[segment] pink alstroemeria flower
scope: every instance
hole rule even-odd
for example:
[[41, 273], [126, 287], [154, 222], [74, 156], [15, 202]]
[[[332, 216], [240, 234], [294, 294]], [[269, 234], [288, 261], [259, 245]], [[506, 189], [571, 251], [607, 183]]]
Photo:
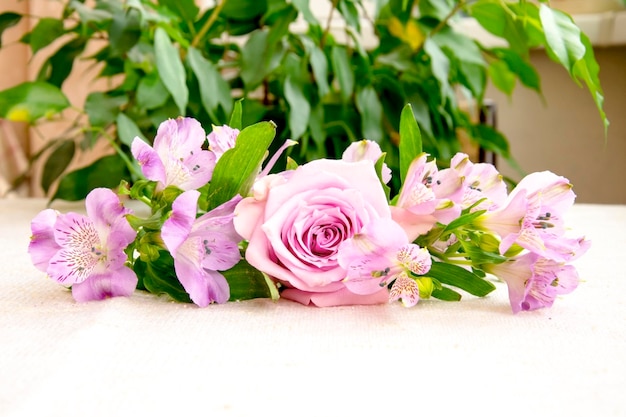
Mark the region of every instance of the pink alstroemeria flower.
[[143, 173], [147, 179], [159, 182], [159, 189], [174, 185], [184, 191], [199, 188], [210, 181], [216, 161], [215, 153], [201, 149], [206, 140], [205, 131], [196, 119], [180, 117], [176, 119], [169, 119], [163, 122], [159, 127], [152, 147], [137, 136], [133, 141], [131, 147], [131, 152], [140, 165]]
[[497, 210], [487, 213], [478, 220], [478, 224], [499, 234], [502, 239], [499, 252], [503, 253], [515, 243], [528, 250], [548, 258], [560, 261], [571, 259], [572, 254], [563, 251], [563, 247], [569, 245], [568, 240], [564, 237], [565, 229], [562, 215], [573, 205], [575, 198], [571, 185], [567, 179], [547, 171], [530, 174], [522, 179], [508, 197], [507, 202]]
[[419, 300], [419, 288], [415, 280], [409, 277], [409, 273], [420, 275], [426, 274], [430, 269], [432, 260], [427, 250], [409, 242], [408, 237], [400, 226], [392, 220], [387, 218], [375, 219], [364, 227], [361, 232], [341, 243], [338, 252], [338, 262], [347, 272], [347, 276], [344, 280], [345, 286], [352, 292], [358, 294], [367, 294], [375, 292], [379, 288], [393, 283], [390, 293], [390, 301], [402, 298], [404, 306], [414, 306]]
[[241, 257], [238, 246], [241, 239], [235, 230], [233, 225], [234, 209], [241, 198], [238, 196], [205, 214], [196, 218], [198, 200], [200, 193], [194, 189], [183, 193], [173, 202], [171, 216], [164, 222], [161, 232], [161, 236], [167, 248], [174, 259], [174, 264], [176, 275], [193, 302], [199, 306], [204, 307], [214, 302], [219, 303], [226, 303], [230, 296], [229, 286], [223, 275], [219, 271], [229, 270], [240, 261]]
[[529, 252], [521, 256], [503, 263], [490, 265], [489, 272], [494, 274], [506, 282], [509, 292], [509, 299], [513, 312], [533, 310], [552, 306], [556, 296], [571, 293], [577, 286], [580, 278], [574, 266], [542, 257], [532, 252]]
[[234, 129], [227, 125], [223, 125], [221, 126], [213, 126], [212, 132], [208, 135], [209, 149], [216, 155], [216, 163], [222, 155], [228, 150], [234, 148], [236, 139], [240, 132], [239, 129]]
[[134, 272], [126, 265], [127, 257], [124, 250], [135, 238], [136, 234], [124, 216], [131, 210], [124, 208], [116, 194], [109, 189], [98, 188], [91, 191], [86, 198], [86, 206], [87, 216], [74, 213], [61, 214], [54, 210], [47, 209], [38, 214], [31, 223], [32, 234], [29, 250], [34, 265], [53, 279], [61, 284], [72, 287], [73, 296], [78, 302], [102, 299], [115, 296], [130, 296], [135, 289], [138, 281]]
[[[374, 141], [364, 139], [359, 141], [351, 143], [342, 154], [342, 160], [349, 162], [355, 162], [363, 160], [369, 160], [376, 163], [383, 153], [378, 143]], [[383, 164], [382, 171], [382, 179], [385, 184], [389, 183], [392, 177], [392, 170], [385, 164]]]
[[461, 202], [461, 207], [465, 209], [482, 200], [473, 210], [494, 210], [505, 202], [507, 195], [507, 188], [502, 176], [492, 164], [471, 162], [467, 154], [461, 153], [457, 153], [452, 159], [450, 164], [451, 168], [457, 171], [463, 180], [462, 186], [463, 190], [463, 194]]
[[391, 207], [393, 219], [402, 226], [411, 241], [430, 230], [437, 221], [448, 223], [460, 215], [461, 208], [455, 201], [460, 201], [462, 194], [462, 179], [455, 170], [445, 170], [439, 171], [434, 161], [427, 162], [428, 155], [423, 153], [412, 162], [409, 168], [404, 182], [399, 194], [396, 205]]

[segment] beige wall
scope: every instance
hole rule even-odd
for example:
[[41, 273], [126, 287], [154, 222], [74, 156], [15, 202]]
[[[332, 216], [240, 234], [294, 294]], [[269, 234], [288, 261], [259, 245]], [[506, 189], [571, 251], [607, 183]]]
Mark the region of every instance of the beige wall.
[[[512, 153], [522, 168], [528, 172], [544, 170], [551, 170], [570, 179], [574, 185], [578, 202], [593, 203], [617, 203], [626, 204], [626, 46], [595, 48], [595, 53], [601, 69], [600, 76], [605, 95], [605, 110], [611, 123], [606, 142], [601, 121], [592, 99], [586, 88], [578, 87], [561, 67], [549, 60], [543, 51], [533, 52], [532, 61], [540, 73], [545, 101], [533, 91], [520, 87], [516, 88], [511, 100], [493, 88], [489, 88], [488, 97], [494, 98], [498, 105], [499, 127], [510, 140]], [[515, 171], [503, 163], [499, 167], [504, 174], [519, 179]]]

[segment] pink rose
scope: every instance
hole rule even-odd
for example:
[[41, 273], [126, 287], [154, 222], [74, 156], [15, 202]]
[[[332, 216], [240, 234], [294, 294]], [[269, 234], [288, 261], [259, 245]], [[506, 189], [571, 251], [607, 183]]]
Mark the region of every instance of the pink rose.
[[303, 303], [320, 306], [381, 303], [389, 301], [387, 288], [376, 289], [370, 294], [354, 294], [347, 289], [343, 281], [348, 273], [338, 264], [338, 250], [341, 243], [357, 234], [371, 221], [378, 218], [392, 218], [386, 197], [375, 172], [374, 165], [371, 161], [352, 162], [320, 159], [303, 165], [295, 170], [260, 179], [255, 185], [255, 196], [243, 199], [236, 208], [234, 222], [237, 232], [249, 242], [246, 252], [246, 258], [250, 264], [279, 282], [285, 287], [281, 296]]

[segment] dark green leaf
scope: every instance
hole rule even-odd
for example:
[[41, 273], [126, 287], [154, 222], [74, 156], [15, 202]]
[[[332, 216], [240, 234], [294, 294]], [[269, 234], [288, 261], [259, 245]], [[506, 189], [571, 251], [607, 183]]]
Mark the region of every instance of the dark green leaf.
[[580, 28], [573, 22], [572, 18], [563, 12], [542, 4], [540, 7], [540, 16], [546, 39], [546, 47], [551, 56], [559, 62], [572, 74], [574, 70], [574, 65], [584, 57], [586, 51], [585, 46], [582, 42]]
[[382, 124], [383, 110], [382, 105], [375, 90], [370, 84], [365, 87], [357, 90], [355, 101], [356, 106], [361, 116], [361, 124], [362, 134], [364, 138], [378, 142], [383, 141], [383, 131]]
[[196, 19], [200, 10], [199, 9], [194, 0], [160, 0], [159, 3], [166, 6], [166, 7], [179, 16], [186, 22], [193, 23]]
[[177, 48], [173, 45], [164, 29], [159, 26], [155, 31], [154, 40], [156, 64], [162, 81], [165, 86], [171, 94], [179, 110], [179, 115], [183, 116], [186, 115], [186, 109], [189, 97], [189, 92], [186, 83], [186, 73]]
[[7, 12], [0, 14], [0, 48], [2, 45], [2, 36], [5, 30], [18, 24], [22, 17], [20, 14], [12, 12]]
[[69, 201], [76, 201], [84, 199], [91, 190], [100, 187], [104, 187], [113, 189], [118, 186], [121, 180], [126, 178], [128, 175], [125, 162], [117, 155], [108, 155], [96, 161], [91, 165], [71, 172], [62, 178], [56, 191], [51, 201], [58, 199]]
[[540, 78], [537, 72], [530, 62], [527, 62], [524, 58], [510, 50], [502, 48], [498, 48], [493, 50], [500, 59], [505, 62], [511, 72], [515, 74], [526, 87], [533, 89], [540, 93], [541, 91]]
[[177, 301], [190, 303], [191, 299], [185, 290], [175, 274], [174, 261], [170, 253], [166, 251], [159, 251], [159, 255], [157, 259], [149, 262], [145, 262], [140, 259], [135, 260], [134, 271], [140, 278], [146, 290], [154, 294], [167, 294]]
[[209, 209], [214, 208], [238, 195], [247, 196], [260, 167], [266, 152], [276, 133], [276, 125], [270, 122], [261, 122], [243, 129], [239, 134], [234, 148], [225, 152], [219, 160], [214, 170], [209, 189]]
[[48, 83], [42, 82], [26, 82], [0, 92], [0, 117], [14, 121], [22, 121], [32, 123], [43, 117], [48, 118], [70, 106], [70, 102], [59, 88]]
[[52, 18], [41, 18], [31, 32], [28, 39], [33, 53], [34, 54], [41, 49], [47, 46], [61, 36], [64, 32], [63, 22], [60, 20]]
[[289, 112], [288, 116], [289, 126], [291, 133], [291, 137], [293, 140], [297, 140], [306, 132], [309, 120], [311, 110], [309, 102], [304, 94], [304, 85], [299, 83], [295, 77], [288, 75], [285, 80], [284, 89], [285, 98], [289, 105]]
[[110, 51], [112, 56], [122, 56], [132, 48], [139, 40], [141, 35], [140, 14], [136, 9], [130, 9], [125, 13], [115, 14], [112, 22], [109, 28], [109, 39]]
[[446, 17], [451, 12], [452, 8], [451, 2], [447, 0], [420, 0], [418, 3], [419, 8], [420, 16], [428, 17], [432, 17], [442, 22]]
[[406, 176], [406, 175], [411, 164], [416, 157], [422, 153], [422, 140], [421, 133], [414, 115], [411, 104], [406, 104], [401, 113], [400, 124], [400, 142], [399, 146], [400, 162], [400, 179], [403, 184]]
[[250, 20], [259, 17], [264, 14], [267, 8], [267, 0], [238, 0], [236, 1], [226, 1], [226, 2], [220, 14], [227, 18], [235, 20]]
[[209, 60], [205, 59], [197, 49], [190, 47], [188, 51], [187, 59], [191, 68], [199, 82], [200, 90], [201, 100], [205, 109], [209, 114], [214, 114], [217, 108], [219, 104], [226, 114], [230, 114], [232, 110], [232, 98], [230, 88], [216, 67]]
[[158, 72], [154, 71], [140, 78], [137, 88], [136, 101], [137, 99], [137, 105], [143, 109], [155, 109], [163, 106], [167, 101], [170, 96], [170, 94], [160, 78]]
[[447, 263], [439, 262], [433, 262], [430, 270], [426, 275], [436, 279], [443, 284], [449, 285], [458, 288], [478, 297], [484, 297], [496, 289], [494, 284], [479, 277], [473, 273], [459, 266]]
[[340, 94], [343, 101], [347, 103], [350, 99], [354, 90], [354, 73], [351, 67], [347, 49], [342, 46], [334, 46], [331, 53], [332, 59], [332, 64], [335, 75], [337, 78], [340, 88]]
[[37, 78], [40, 81], [46, 81], [60, 88], [71, 72], [75, 61], [81, 54], [85, 48], [86, 42], [85, 38], [78, 37], [70, 40], [66, 43], [49, 58], [42, 66]]
[[483, 124], [479, 124], [474, 127], [474, 131], [472, 133], [472, 138], [480, 145], [482, 149], [495, 152], [507, 159], [510, 160], [511, 156], [508, 142], [505, 136], [490, 126]]
[[75, 142], [72, 140], [64, 140], [54, 150], [50, 155], [44, 165], [41, 180], [41, 185], [46, 195], [51, 185], [65, 170], [69, 165], [73, 158], [75, 151]]
[[89, 119], [91, 125], [103, 127], [108, 125], [114, 122], [122, 106], [127, 103], [128, 97], [124, 95], [120, 96], [113, 96], [100, 92], [89, 93], [86, 99], [84, 107]]
[[268, 53], [268, 32], [263, 30], [257, 30], [251, 34], [248, 40], [242, 49], [241, 64], [241, 70], [240, 74], [245, 86], [248, 91], [255, 89], [262, 81], [270, 69], [266, 65]]
[[245, 300], [259, 298], [273, 298], [273, 292], [268, 285], [270, 285], [262, 272], [251, 266], [246, 260], [242, 260], [231, 269], [221, 272], [228, 282], [230, 289], [230, 301]]

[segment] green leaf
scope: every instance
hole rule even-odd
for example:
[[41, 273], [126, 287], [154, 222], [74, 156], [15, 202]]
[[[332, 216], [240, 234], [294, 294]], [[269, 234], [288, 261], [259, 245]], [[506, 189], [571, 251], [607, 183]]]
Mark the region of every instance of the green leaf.
[[243, 98], [236, 101], [230, 118], [229, 125], [231, 128], [240, 130], [243, 128], [242, 121], [242, 117], [243, 113], [242, 106]]
[[515, 87], [516, 83], [516, 78], [515, 74], [511, 72], [507, 64], [503, 61], [496, 60], [491, 63], [488, 70], [491, 80], [496, 88], [508, 95], [510, 97]]
[[22, 17], [20, 14], [12, 12], [7, 12], [0, 14], [0, 47], [2, 47], [2, 36], [5, 30], [18, 24]]
[[440, 262], [433, 262], [430, 271], [425, 275], [435, 278], [440, 282], [463, 290], [471, 294], [479, 297], [483, 297], [489, 294], [496, 288], [494, 284], [457, 265]]
[[354, 28], [360, 32], [360, 19], [358, 11], [354, 4], [354, 0], [339, 0], [338, 5], [338, 9], [348, 25]]
[[484, 29], [497, 36], [506, 39], [510, 48], [518, 54], [526, 56], [528, 52], [528, 40], [523, 21], [517, 18], [517, 16], [511, 14], [511, 10], [507, 4], [503, 2], [478, 1], [468, 8], [470, 15], [475, 18]]
[[64, 32], [63, 22], [61, 20], [52, 18], [41, 18], [30, 33], [28, 38], [33, 54], [34, 54], [41, 49], [47, 46], [61, 36]]
[[127, 12], [115, 14], [111, 24], [108, 29], [110, 50], [111, 56], [118, 56], [123, 57], [132, 47], [136, 45], [140, 38], [142, 33], [141, 28], [140, 12], [135, 9], [129, 9]]
[[226, 1], [220, 14], [229, 19], [238, 20], [250, 20], [259, 17], [264, 14], [267, 8], [267, 0], [240, 0], [234, 1]]
[[134, 264], [133, 268], [146, 290], [154, 294], [167, 294], [175, 300], [181, 302], [191, 303], [191, 299], [185, 290], [175, 274], [174, 261], [170, 253], [166, 251], [158, 251], [159, 255], [157, 259], [153, 261], [147, 262], [137, 259]]
[[117, 131], [118, 136], [121, 142], [130, 148], [135, 137], [138, 137], [148, 143], [146, 138], [141, 131], [135, 122], [129, 117], [125, 113], [119, 112], [116, 119]]
[[10, 120], [27, 122], [31, 124], [43, 117], [49, 118], [70, 106], [70, 102], [59, 88], [46, 82], [26, 82], [0, 92], [0, 117]]
[[159, 3], [166, 6], [166, 7], [179, 16], [186, 22], [193, 23], [196, 19], [200, 10], [196, 4], [194, 0], [160, 0]]
[[382, 105], [375, 90], [371, 85], [368, 85], [363, 88], [357, 90], [355, 101], [356, 106], [361, 116], [361, 124], [362, 134], [364, 138], [378, 142], [383, 141], [383, 131], [382, 124], [383, 110]]
[[488, 151], [492, 151], [499, 154], [510, 162], [512, 162], [512, 157], [511, 157], [509, 144], [505, 136], [494, 128], [485, 124], [480, 124], [473, 127], [472, 138], [479, 144], [481, 148]]
[[326, 56], [322, 50], [315, 44], [311, 38], [303, 34], [300, 39], [305, 47], [309, 56], [309, 60], [316, 84], [317, 84], [320, 97], [324, 97], [330, 90], [328, 83], [328, 62]]
[[161, 80], [157, 71], [153, 71], [140, 78], [137, 88], [136, 96], [137, 104], [140, 108], [149, 110], [162, 107], [169, 99], [170, 95], [167, 89]]
[[240, 75], [244, 83], [245, 87], [248, 91], [252, 91], [261, 83], [264, 78], [270, 71], [267, 64], [269, 55], [268, 50], [268, 31], [264, 30], [257, 30], [250, 35], [248, 40], [242, 49], [241, 56], [241, 70]]
[[157, 27], [154, 37], [155, 47], [155, 55], [157, 68], [162, 81], [165, 86], [171, 94], [179, 110], [179, 115], [185, 116], [189, 97], [189, 92], [186, 83], [186, 76], [184, 67], [177, 49], [173, 44], [163, 28]]
[[400, 136], [399, 152], [400, 158], [400, 179], [403, 184], [406, 176], [406, 175], [411, 164], [416, 157], [422, 153], [422, 140], [421, 133], [412, 109], [412, 105], [406, 104], [401, 112], [400, 121], [400, 126], [399, 130]]
[[213, 63], [203, 57], [197, 49], [190, 47], [187, 56], [188, 62], [199, 82], [201, 100], [204, 107], [208, 114], [215, 114], [217, 108], [219, 104], [226, 114], [230, 114], [233, 106], [230, 87], [213, 64]]
[[604, 95], [600, 84], [599, 73], [599, 66], [595, 58], [592, 45], [588, 38], [585, 34], [581, 34], [581, 39], [586, 49], [585, 55], [583, 59], [578, 61], [574, 66], [573, 72], [573, 76], [578, 79], [582, 79], [586, 84], [599, 111], [605, 130], [605, 137], [606, 137], [609, 121], [603, 109]]
[[117, 155], [109, 155], [95, 161], [92, 165], [70, 172], [62, 178], [56, 191], [50, 201], [58, 199], [69, 201], [76, 201], [84, 199], [91, 190], [100, 187], [104, 187], [113, 189], [117, 187], [122, 179], [124, 179], [128, 176], [125, 162]]
[[297, 140], [306, 132], [309, 121], [311, 110], [309, 102], [303, 92], [305, 86], [297, 81], [295, 77], [288, 75], [285, 80], [284, 89], [285, 98], [289, 105], [288, 121], [292, 139]]
[[82, 53], [86, 45], [86, 38], [78, 37], [70, 40], [66, 43], [44, 62], [37, 77], [37, 81], [46, 81], [51, 84], [61, 87], [71, 72], [75, 61]]
[[347, 49], [343, 46], [333, 46], [331, 54], [333, 70], [340, 86], [340, 94], [343, 101], [346, 102], [350, 101], [354, 88], [354, 73], [351, 67]]
[[437, 44], [432, 39], [427, 39], [424, 43], [424, 50], [430, 57], [430, 64], [433, 75], [439, 81], [440, 87], [440, 93], [442, 100], [442, 105], [445, 98], [453, 100], [455, 95], [449, 81], [450, 75], [450, 61]]
[[531, 63], [527, 62], [524, 58], [510, 50], [503, 48], [496, 48], [492, 50], [507, 66], [509, 70], [517, 76], [524, 86], [536, 90], [539, 94], [541, 91], [540, 78], [537, 72]]
[[445, 301], [460, 301], [462, 297], [459, 293], [449, 288], [443, 286], [440, 288], [434, 288], [431, 294], [432, 297]]
[[540, 7], [540, 18], [544, 30], [546, 41], [546, 47], [549, 54], [564, 66], [571, 75], [573, 72], [575, 63], [582, 59], [585, 55], [586, 49], [581, 39], [581, 32], [579, 27], [573, 22], [572, 18], [563, 12], [551, 8], [543, 4]]
[[228, 282], [230, 289], [230, 297], [229, 301], [235, 301], [259, 298], [277, 298], [277, 292], [274, 284], [269, 281], [264, 274], [253, 267], [246, 261], [246, 260], [242, 260], [237, 264], [228, 270], [221, 272]]
[[85, 5], [80, 1], [76, 0], [72, 0], [69, 5], [73, 9], [78, 13], [80, 20], [83, 25], [86, 25], [94, 23], [98, 24], [108, 22], [106, 21], [112, 20], [113, 16], [109, 11], [101, 9], [94, 9]]
[[485, 209], [473, 212], [464, 214], [455, 219], [447, 225], [442, 232], [443, 233], [451, 232], [452, 231], [467, 224], [471, 223], [471, 222], [485, 213]]
[[260, 167], [268, 148], [276, 134], [276, 125], [271, 122], [261, 122], [243, 129], [238, 135], [235, 147], [225, 152], [219, 160], [215, 167], [209, 189], [209, 210], [216, 207], [238, 195], [247, 196]]
[[52, 152], [44, 164], [41, 180], [41, 186], [46, 195], [51, 185], [67, 168], [72, 160], [75, 153], [75, 142], [72, 140], [63, 140]]
[[108, 94], [100, 92], [89, 93], [86, 99], [84, 107], [89, 119], [90, 124], [93, 126], [97, 126], [104, 127], [114, 122], [119, 112], [121, 107], [127, 103], [128, 97], [124, 95], [116, 96], [112, 96]]
[[311, 25], [319, 25], [319, 21], [316, 18], [311, 11], [309, 7], [309, 0], [292, 0], [293, 5], [302, 15], [307, 23]]

